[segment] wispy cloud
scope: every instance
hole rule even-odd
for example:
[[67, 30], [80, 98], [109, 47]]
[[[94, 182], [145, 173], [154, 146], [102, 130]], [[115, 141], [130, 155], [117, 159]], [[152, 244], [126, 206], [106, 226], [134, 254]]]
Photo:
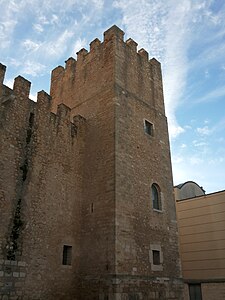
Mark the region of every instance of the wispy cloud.
[[37, 62], [31, 61], [30, 62], [29, 60], [25, 62], [21, 70], [21, 73], [26, 75], [30, 75], [34, 77], [38, 76], [42, 76], [46, 68], [46, 66]]
[[35, 42], [29, 39], [26, 39], [26, 40], [22, 42], [22, 46], [24, 47], [26, 51], [31, 52], [29, 51], [34, 51], [38, 50], [39, 47], [40, 49], [41, 43]]
[[212, 129], [211, 129], [207, 126], [203, 126], [205, 127], [199, 127], [195, 130], [201, 135], [207, 135], [207, 136], [211, 134], [212, 133]]
[[[55, 39], [43, 44], [42, 51], [44, 51], [46, 52], [48, 57], [55, 56], [53, 57], [58, 57], [65, 53], [69, 44], [69, 40], [74, 36], [74, 32], [70, 30], [66, 29]], [[43, 48], [44, 46], [44, 50]]]
[[4, 85], [5, 85], [12, 89], [14, 84], [14, 79], [7, 79], [4, 81]]
[[78, 51], [83, 48], [84, 48], [87, 43], [86, 39], [85, 38], [81, 39], [83, 38], [80, 38], [76, 39], [76, 41], [73, 47], [72, 54], [74, 57]]
[[34, 30], [35, 31], [39, 33], [42, 33], [44, 30], [43, 26], [40, 24], [36, 24], [38, 23], [32, 25], [32, 26]]
[[211, 102], [218, 101], [218, 98], [224, 97], [225, 95], [225, 88], [224, 86], [220, 86], [215, 89], [209, 92], [203, 96], [197, 99], [195, 99], [195, 104], [203, 103], [207, 102]]
[[208, 143], [204, 141], [193, 140], [195, 141], [192, 142], [193, 146], [198, 147], [204, 147], [208, 145]]
[[17, 23], [13, 18], [10, 20], [5, 20], [2, 18], [3, 20], [0, 21], [0, 43], [2, 48], [8, 48], [10, 45], [11, 40], [10, 37]]

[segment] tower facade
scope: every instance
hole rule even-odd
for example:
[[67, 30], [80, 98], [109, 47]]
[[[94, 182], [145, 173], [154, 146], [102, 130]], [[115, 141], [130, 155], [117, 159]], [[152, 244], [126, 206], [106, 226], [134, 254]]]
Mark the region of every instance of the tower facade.
[[83, 49], [77, 53], [77, 60], [70, 58], [66, 61], [65, 67], [58, 67], [52, 71], [50, 96], [43, 91], [38, 93], [37, 104], [29, 99], [30, 82], [19, 76], [15, 80], [13, 91], [3, 84], [5, 66], [1, 65], [0, 72], [1, 119], [0, 123], [2, 170], [0, 177], [1, 215], [0, 237], [1, 247], [1, 290], [0, 295], [8, 297], [4, 299], [61, 299], [137, 300], [146, 299], [183, 299], [183, 286], [181, 277], [173, 186], [167, 124], [165, 115], [160, 64], [154, 58], [149, 60], [147, 52], [143, 49], [137, 51], [137, 44], [131, 39], [123, 41], [124, 32], [114, 25], [104, 33], [104, 41], [95, 40], [90, 43], [90, 51]]

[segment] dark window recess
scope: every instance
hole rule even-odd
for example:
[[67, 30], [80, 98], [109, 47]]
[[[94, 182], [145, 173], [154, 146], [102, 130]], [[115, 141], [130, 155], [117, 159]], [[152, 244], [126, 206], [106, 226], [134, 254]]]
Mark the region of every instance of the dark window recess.
[[92, 214], [94, 211], [94, 205], [95, 204], [91, 203], [91, 210], [90, 208]]
[[156, 250], [152, 250], [153, 262], [154, 265], [160, 265], [160, 251]]
[[155, 184], [152, 184], [151, 190], [151, 194], [152, 200], [153, 209], [160, 210], [162, 210], [161, 200], [159, 187]]
[[151, 136], [153, 136], [153, 124], [146, 120], [144, 122], [144, 127], [145, 133]]
[[63, 248], [63, 259], [62, 264], [65, 265], [71, 265], [72, 259], [72, 246], [64, 245]]
[[202, 284], [189, 284], [189, 290], [190, 300], [202, 300], [201, 285]]

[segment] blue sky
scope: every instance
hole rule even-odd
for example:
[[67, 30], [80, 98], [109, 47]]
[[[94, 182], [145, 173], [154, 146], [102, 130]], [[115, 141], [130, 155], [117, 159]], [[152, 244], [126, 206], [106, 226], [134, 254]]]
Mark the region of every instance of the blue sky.
[[225, 0], [123, 0], [60, 0], [0, 0], [1, 13], [0, 18], [0, 62], [7, 65], [5, 84], [11, 87], [15, 76], [20, 74], [32, 82], [31, 98], [35, 98], [36, 92], [43, 89], [49, 93], [50, 71], [58, 65], [63, 65], [65, 60], [71, 56], [76, 57], [76, 52], [83, 47], [89, 49], [89, 43], [97, 36], [101, 41], [103, 32], [114, 23], [126, 32], [125, 39], [132, 38], [139, 44], [139, 48], [144, 48], [149, 52], [150, 57], [154, 57], [160, 61], [162, 65], [164, 85], [164, 94], [170, 134], [174, 181], [174, 185], [190, 180], [195, 181], [205, 189], [207, 193], [225, 189], [225, 69]]

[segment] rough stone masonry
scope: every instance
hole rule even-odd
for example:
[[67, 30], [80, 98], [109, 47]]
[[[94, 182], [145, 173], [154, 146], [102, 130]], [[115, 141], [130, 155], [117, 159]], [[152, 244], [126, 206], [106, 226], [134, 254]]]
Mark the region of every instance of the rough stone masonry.
[[29, 100], [30, 82], [20, 76], [15, 79], [13, 90], [3, 84], [6, 67], [0, 64], [0, 259], [0, 300], [8, 300], [54, 300], [108, 300], [183, 299], [183, 284], [181, 276], [176, 216], [175, 211], [167, 121], [165, 116], [160, 63], [153, 58], [149, 60], [148, 53], [143, 49], [137, 51], [137, 43], [131, 39], [123, 40], [124, 32], [115, 26], [113, 26], [104, 33], [103, 43], [97, 39], [90, 43], [90, 50], [81, 49], [77, 54], [77, 59], [69, 58], [64, 67], [60, 66], [52, 71], [50, 96], [45, 91], [38, 92], [37, 103]]

